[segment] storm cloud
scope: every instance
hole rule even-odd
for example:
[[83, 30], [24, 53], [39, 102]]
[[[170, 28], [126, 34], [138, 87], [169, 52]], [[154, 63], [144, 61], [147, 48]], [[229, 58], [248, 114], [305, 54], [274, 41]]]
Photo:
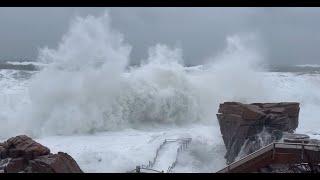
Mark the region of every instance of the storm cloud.
[[222, 50], [226, 44], [225, 40], [227, 36], [239, 33], [254, 33], [258, 34], [265, 51], [264, 55], [270, 64], [320, 64], [320, 54], [318, 48], [320, 41], [320, 23], [318, 23], [320, 16], [320, 8], [247, 8], [243, 7], [233, 8], [210, 7], [186, 8], [171, 7], [161, 8], [119, 8], [63, 8], [0, 8], [0, 59], [5, 60], [36, 59], [39, 48], [45, 46], [52, 48], [56, 47], [63, 34], [67, 31], [71, 19], [78, 15], [85, 16], [90, 14], [94, 15], [98, 15], [107, 9], [111, 15], [113, 27], [119, 31], [124, 35], [127, 42], [132, 45], [131, 61], [137, 62], [146, 57], [148, 47], [160, 43], [182, 47], [185, 61], [188, 64], [201, 64], [208, 57]]

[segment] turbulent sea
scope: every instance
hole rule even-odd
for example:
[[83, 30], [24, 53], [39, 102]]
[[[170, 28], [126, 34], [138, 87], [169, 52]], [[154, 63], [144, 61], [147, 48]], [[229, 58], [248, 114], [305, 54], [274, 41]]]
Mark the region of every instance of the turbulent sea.
[[[85, 172], [124, 172], [134, 169], [136, 165], [146, 164], [154, 158], [157, 147], [166, 139], [192, 138], [189, 147], [179, 155], [177, 164], [172, 172], [214, 172], [227, 165], [224, 157], [226, 150], [224, 146], [216, 116], [219, 104], [225, 101], [237, 101], [245, 103], [263, 102], [295, 101], [300, 102], [299, 128], [295, 132], [308, 134], [313, 138], [320, 138], [320, 125], [318, 118], [320, 106], [320, 66], [307, 64], [303, 65], [270, 66], [251, 44], [252, 37], [231, 36], [226, 38], [227, 44], [225, 50], [206, 60], [202, 65], [185, 67], [181, 49], [161, 44], [157, 44], [149, 48], [148, 57], [136, 66], [129, 66], [131, 47], [125, 40], [123, 35], [111, 27], [110, 18], [106, 13], [99, 17], [88, 16], [76, 18], [70, 26], [70, 30], [62, 38], [58, 47], [54, 49], [41, 48], [36, 62], [22, 62], [4, 61], [0, 63], [0, 140], [4, 141], [11, 136], [25, 134], [51, 149], [53, 153], [62, 151], [71, 155]], [[166, 171], [176, 157], [175, 153], [179, 144], [171, 143], [160, 152], [155, 169]]]

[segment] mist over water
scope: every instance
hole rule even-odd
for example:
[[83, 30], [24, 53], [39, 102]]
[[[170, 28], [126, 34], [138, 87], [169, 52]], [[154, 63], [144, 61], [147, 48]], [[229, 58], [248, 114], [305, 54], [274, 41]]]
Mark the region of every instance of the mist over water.
[[225, 51], [218, 55], [210, 58], [207, 64], [202, 68], [187, 71], [183, 63], [183, 50], [176, 47], [170, 47], [163, 44], [156, 44], [148, 50], [149, 56], [140, 66], [127, 69], [130, 54], [131, 46], [126, 43], [123, 35], [111, 27], [111, 20], [107, 12], [98, 17], [91, 16], [83, 17], [78, 17], [73, 20], [68, 31], [62, 38], [57, 48], [51, 49], [45, 47], [39, 50], [38, 62], [49, 64], [45, 68], [31, 78], [27, 86], [28, 98], [30, 103], [4, 123], [5, 127], [19, 125], [14, 131], [10, 128], [1, 130], [0, 135], [6, 137], [19, 133], [33, 136], [48, 135], [66, 135], [82, 133], [90, 133], [99, 131], [123, 129], [128, 127], [139, 128], [150, 125], [182, 126], [191, 123], [207, 123], [217, 125], [215, 114], [219, 103], [229, 100], [242, 101], [253, 101], [265, 97], [262, 81], [256, 76], [255, 67], [261, 60], [259, 54], [250, 47], [250, 42], [254, 41], [254, 36], [233, 36], [227, 37], [227, 46]]
[[[112, 21], [107, 12], [99, 16], [76, 17], [72, 22], [68, 31], [62, 38], [57, 48], [51, 49], [45, 47], [39, 50], [38, 63], [48, 64], [29, 79], [23, 82], [24, 90], [18, 91], [14, 96], [6, 95], [3, 107], [7, 109], [0, 114], [0, 137], [5, 138], [18, 134], [25, 134], [36, 137], [40, 136], [82, 134], [111, 130], [118, 130], [128, 128], [141, 129], [154, 126], [181, 127], [195, 123], [212, 125], [218, 127], [216, 116], [219, 104], [225, 101], [239, 101], [245, 103], [257, 102], [286, 101], [302, 101], [302, 106], [309, 106], [309, 100], [305, 99], [309, 97], [312, 102], [319, 96], [318, 89], [311, 79], [305, 85], [315, 89], [310, 95], [302, 94], [303, 86], [300, 92], [296, 92], [300, 79], [294, 80], [288, 75], [288, 81], [276, 78], [271, 74], [266, 74], [263, 64], [267, 64], [260, 52], [258, 35], [252, 33], [232, 35], [226, 38], [227, 44], [225, 50], [208, 58], [205, 65], [189, 68], [184, 66], [183, 57], [183, 49], [168, 46], [164, 44], [156, 44], [148, 49], [149, 56], [139, 66], [127, 68], [130, 61], [130, 52], [132, 48], [125, 40], [125, 36], [116, 30], [112, 28]], [[319, 82], [319, 77], [315, 81]]]
[[129, 63], [130, 46], [125, 43], [121, 34], [112, 28], [110, 19], [107, 12], [100, 17], [89, 16], [84, 18], [79, 17], [72, 23], [69, 31], [62, 39], [57, 49], [51, 49], [45, 48], [40, 51], [39, 61], [52, 63], [52, 65], [38, 73], [30, 83], [29, 90], [31, 101], [30, 112], [27, 121], [31, 124], [30, 131], [34, 125], [39, 126], [41, 134], [66, 134], [85, 133], [108, 130], [114, 130], [129, 127], [140, 127], [149, 124], [183, 125], [192, 122], [215, 123], [215, 115], [218, 104], [226, 100], [253, 100], [264, 96], [263, 90], [255, 91], [256, 97], [250, 91], [263, 87], [261, 81], [255, 76], [255, 72], [252, 66], [260, 60], [258, 54], [246, 46], [253, 37], [243, 37], [236, 36], [228, 37], [226, 50], [216, 57], [212, 58], [207, 68], [193, 72], [186, 72], [183, 62], [183, 54], [182, 49], [159, 44], [149, 48], [149, 56], [140, 66], [126, 70], [125, 66]]

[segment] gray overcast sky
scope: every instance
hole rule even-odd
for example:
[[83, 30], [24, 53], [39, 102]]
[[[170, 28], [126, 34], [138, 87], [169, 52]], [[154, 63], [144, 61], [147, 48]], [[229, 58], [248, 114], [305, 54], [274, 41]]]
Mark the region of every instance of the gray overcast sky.
[[[267, 51], [266, 57], [271, 64], [304, 64], [309, 63], [320, 64], [320, 49], [318, 48], [320, 43], [320, 8], [215, 8], [211, 7], [203, 8], [131, 8], [109, 8], [113, 27], [124, 34], [126, 41], [132, 45], [131, 59], [136, 61], [146, 57], [147, 53], [147, 48], [158, 43], [162, 43], [173, 45], [179, 44], [183, 49], [185, 61], [190, 64], [201, 64], [203, 59], [219, 51], [225, 47], [225, 37], [236, 33], [249, 32], [254, 32], [260, 35], [264, 46]], [[106, 8], [63, 8], [0, 8], [0, 60], [15, 59], [35, 59], [37, 55], [37, 48], [45, 46], [52, 48], [56, 47], [63, 34], [67, 31], [71, 18], [77, 15], [85, 16], [89, 14], [98, 15], [102, 13]]]

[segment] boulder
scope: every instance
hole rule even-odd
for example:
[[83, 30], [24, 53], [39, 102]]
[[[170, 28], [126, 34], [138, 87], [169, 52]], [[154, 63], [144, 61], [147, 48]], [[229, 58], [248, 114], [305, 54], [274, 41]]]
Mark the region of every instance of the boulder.
[[58, 154], [53, 154], [42, 156], [40, 156], [29, 162], [29, 166], [26, 170], [29, 172], [38, 173], [77, 173], [82, 172], [82, 171], [76, 162], [71, 156], [67, 154], [62, 152], [58, 152]]
[[[282, 136], [283, 132], [293, 133], [298, 126], [298, 119], [300, 107], [299, 108], [299, 103], [295, 102], [267, 103], [260, 103], [244, 104], [237, 102], [224, 102], [226, 103], [220, 104], [217, 116], [225, 146], [226, 146], [227, 152], [225, 156], [228, 164], [234, 161], [242, 150], [242, 156], [261, 148], [262, 145], [266, 145], [274, 140], [279, 140]], [[260, 136], [267, 136], [264, 134], [270, 134], [272, 135], [261, 142], [264, 139]], [[262, 133], [264, 129], [266, 132]], [[246, 153], [243, 153], [244, 149]]]
[[0, 172], [9, 173], [27, 172], [30, 173], [84, 173], [73, 158], [67, 154], [62, 152], [58, 152], [58, 154], [51, 154], [50, 149], [36, 142], [29, 137], [24, 135], [13, 137], [2, 143], [0, 143]]
[[46, 147], [36, 142], [29, 137], [24, 135], [20, 135], [20, 136], [13, 137], [4, 142], [5, 146], [2, 146], [5, 148], [1, 150], [5, 153], [0, 153], [4, 155], [3, 156], [2, 158], [8, 158], [6, 157], [13, 158], [22, 157], [28, 161], [28, 160], [36, 158], [36, 157], [50, 154], [50, 150]]

